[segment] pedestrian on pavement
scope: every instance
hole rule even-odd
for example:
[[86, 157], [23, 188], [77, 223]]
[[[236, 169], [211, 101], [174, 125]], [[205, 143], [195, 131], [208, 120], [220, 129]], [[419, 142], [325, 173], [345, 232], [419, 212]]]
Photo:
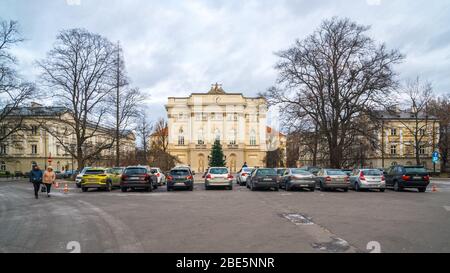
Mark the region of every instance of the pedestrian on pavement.
[[30, 173], [30, 181], [33, 185], [34, 186], [34, 190], [35, 198], [38, 199], [38, 195], [40, 187], [42, 182], [43, 176], [43, 172], [42, 172], [37, 164], [34, 164], [32, 169]]
[[56, 177], [56, 175], [51, 166], [48, 166], [46, 171], [44, 173], [43, 178], [43, 182], [46, 186], [47, 192], [47, 197], [50, 197], [51, 186], [55, 183]]

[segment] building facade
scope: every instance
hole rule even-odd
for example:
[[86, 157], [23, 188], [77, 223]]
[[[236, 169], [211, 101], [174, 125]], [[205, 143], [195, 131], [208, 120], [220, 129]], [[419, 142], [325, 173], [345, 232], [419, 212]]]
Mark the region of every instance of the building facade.
[[[432, 159], [433, 152], [439, 150], [439, 120], [433, 116], [422, 114], [414, 116], [410, 110], [398, 110], [380, 112], [379, 117], [381, 120], [381, 128], [378, 134], [378, 143], [379, 149], [372, 150], [369, 155], [367, 164], [370, 166], [386, 168], [395, 165], [416, 165], [416, 146], [419, 150], [420, 164], [430, 170], [440, 171], [440, 163], [433, 164]], [[415, 136], [420, 139], [416, 144]]]
[[226, 93], [219, 84], [214, 84], [208, 93], [194, 93], [187, 97], [169, 97], [166, 107], [168, 118], [168, 152], [177, 158], [180, 163], [188, 165], [197, 172], [203, 172], [207, 169], [212, 145], [218, 139], [221, 143], [226, 157], [227, 167], [233, 172], [238, 171], [245, 162], [250, 166], [265, 166], [264, 159], [269, 148], [278, 146], [275, 142], [279, 137], [279, 133], [273, 130], [268, 134], [267, 125], [267, 101], [261, 97], [246, 97], [241, 93]]
[[[23, 118], [23, 128], [15, 133], [7, 137], [0, 145], [0, 170], [12, 173], [24, 173], [29, 172], [33, 164], [37, 164], [42, 167], [51, 166], [57, 171], [61, 171], [77, 169], [77, 162], [63, 146], [55, 136], [43, 128], [42, 123], [57, 130], [63, 130], [65, 125], [58, 122], [58, 120], [65, 119], [71, 119], [66, 108], [62, 107], [47, 107], [33, 102], [30, 107], [23, 107], [16, 110], [13, 118]], [[105, 167], [111, 163], [115, 154], [115, 145], [109, 149], [103, 150], [99, 156], [99, 160], [93, 160], [92, 164]], [[130, 131], [121, 141], [121, 153], [125, 154], [131, 152], [135, 152], [135, 135]], [[104, 128], [106, 133], [99, 137], [95, 136], [92, 140], [92, 145], [96, 146], [96, 142], [102, 142], [111, 140], [114, 135], [110, 129]], [[65, 146], [76, 146], [76, 141], [73, 135], [64, 140]], [[7, 133], [2, 130], [8, 130], [3, 128], [0, 133]]]

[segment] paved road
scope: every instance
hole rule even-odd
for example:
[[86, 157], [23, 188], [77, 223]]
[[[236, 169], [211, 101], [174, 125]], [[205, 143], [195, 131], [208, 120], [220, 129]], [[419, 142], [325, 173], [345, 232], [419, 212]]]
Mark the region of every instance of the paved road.
[[233, 191], [205, 191], [202, 184], [196, 184], [194, 192], [185, 191], [167, 192], [163, 186], [153, 193], [139, 192], [122, 193], [116, 190], [110, 193], [98, 191], [83, 193], [71, 183], [68, 195], [56, 190], [52, 198], [34, 199], [30, 184], [21, 182], [0, 182], [0, 252], [69, 252], [66, 245], [72, 241], [79, 242], [82, 252], [283, 252], [367, 252], [367, 244], [372, 241], [379, 242], [382, 252], [450, 252], [450, 181], [437, 181], [437, 191], [422, 194], [412, 191], [399, 193], [388, 191], [384, 193], [374, 192], [300, 192], [270, 191], [252, 192], [243, 187], [235, 186]]

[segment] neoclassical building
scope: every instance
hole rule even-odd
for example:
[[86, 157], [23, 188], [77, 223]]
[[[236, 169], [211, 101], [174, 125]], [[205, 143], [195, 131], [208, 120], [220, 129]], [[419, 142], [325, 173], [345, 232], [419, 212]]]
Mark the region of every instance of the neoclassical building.
[[192, 169], [198, 172], [204, 172], [208, 166], [210, 151], [215, 140], [220, 140], [226, 157], [227, 166], [233, 172], [237, 172], [246, 161], [249, 166], [263, 166], [267, 150], [278, 145], [274, 145], [281, 134], [273, 130], [268, 130], [266, 125], [268, 108], [266, 100], [261, 97], [246, 97], [241, 93], [226, 93], [220, 84], [214, 84], [208, 93], [194, 93], [187, 97], [169, 97], [166, 107], [168, 118], [168, 131], [169, 153], [177, 157], [182, 164], [190, 165]]

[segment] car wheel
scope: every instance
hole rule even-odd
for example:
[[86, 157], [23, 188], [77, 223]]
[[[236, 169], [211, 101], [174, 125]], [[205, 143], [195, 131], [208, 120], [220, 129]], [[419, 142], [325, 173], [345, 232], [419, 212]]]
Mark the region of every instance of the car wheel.
[[279, 191], [279, 186], [278, 186], [273, 189], [277, 192]]
[[189, 191], [193, 191], [194, 190], [194, 186], [190, 186], [189, 189]]
[[82, 192], [87, 192], [88, 190], [88, 188], [82, 187], [81, 190], [82, 188]]
[[308, 189], [312, 192], [315, 192], [315, 187], [312, 187]]
[[359, 187], [359, 183], [356, 182], [355, 185], [355, 190], [356, 192], [360, 192], [361, 190], [360, 185]]
[[397, 181], [394, 183], [394, 191], [398, 192], [402, 191], [402, 189], [399, 185]]
[[385, 189], [380, 189], [380, 192], [385, 192]]
[[121, 191], [123, 192], [127, 192], [128, 189], [125, 187], [121, 187]]
[[147, 186], [147, 192], [152, 192], [153, 190], [153, 186], [149, 186], [148, 188]]
[[348, 188], [344, 188], [343, 190], [344, 192], [348, 192], [350, 190]]
[[284, 187], [286, 191], [290, 191], [293, 189], [289, 186], [290, 185], [286, 183]]
[[418, 188], [418, 190], [421, 194], [422, 193], [426, 192], [426, 188]]
[[112, 186], [111, 182], [107, 182], [107, 185], [105, 189], [107, 192], [111, 192], [112, 190]]
[[252, 191], [256, 191], [256, 189], [253, 184], [253, 182], [250, 186], [250, 190]]
[[168, 192], [172, 191], [172, 188], [169, 186], [167, 186], [167, 190]]
[[81, 185], [77, 183], [76, 186], [77, 188], [81, 188]]

